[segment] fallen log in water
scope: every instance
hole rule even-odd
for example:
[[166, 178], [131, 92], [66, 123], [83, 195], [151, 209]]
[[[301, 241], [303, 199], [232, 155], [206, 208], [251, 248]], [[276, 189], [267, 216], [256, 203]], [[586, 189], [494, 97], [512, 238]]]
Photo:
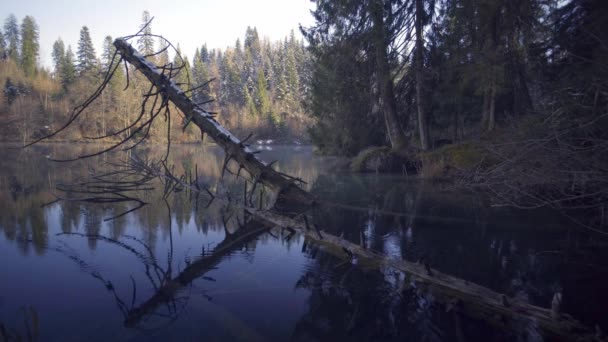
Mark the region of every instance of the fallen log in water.
[[392, 268], [409, 276], [411, 280], [428, 285], [435, 299], [449, 309], [457, 310], [470, 317], [483, 320], [496, 327], [510, 331], [524, 327], [536, 327], [547, 338], [551, 340], [584, 341], [597, 341], [604, 340], [597, 336], [595, 331], [566, 314], [559, 314], [559, 318], [549, 309], [543, 308], [509, 297], [468, 281], [445, 274], [433, 269], [427, 264], [421, 264], [399, 259], [390, 258], [328, 233], [313, 225], [309, 225], [306, 219], [298, 220], [274, 212], [251, 209], [246, 209], [251, 215], [272, 225], [282, 227], [287, 227], [296, 230], [323, 247], [325, 251], [345, 259], [357, 257], [360, 263], [377, 268]]
[[275, 207], [285, 207], [307, 205], [313, 203], [313, 197], [297, 185], [294, 178], [276, 171], [269, 165], [258, 159], [254, 153], [239, 139], [232, 134], [216, 121], [213, 115], [202, 109], [188, 98], [185, 92], [179, 88], [169, 76], [163, 73], [163, 69], [150, 62], [130, 45], [126, 40], [118, 38], [113, 43], [121, 57], [146, 76], [149, 81], [184, 113], [188, 122], [192, 122], [200, 129], [202, 134], [208, 134], [224, 151], [226, 156], [224, 169], [230, 160], [234, 160], [238, 165], [249, 173], [251, 180], [255, 184], [260, 183], [271, 189], [276, 195]]

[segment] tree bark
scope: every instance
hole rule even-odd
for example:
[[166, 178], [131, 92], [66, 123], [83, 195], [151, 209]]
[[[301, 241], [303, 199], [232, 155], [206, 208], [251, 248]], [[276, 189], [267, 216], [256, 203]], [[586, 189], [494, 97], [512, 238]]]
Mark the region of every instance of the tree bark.
[[480, 131], [481, 133], [485, 132], [489, 118], [490, 91], [487, 88], [483, 90], [483, 93], [482, 115], [480, 126]]
[[422, 0], [416, 0], [415, 19], [416, 38], [414, 62], [416, 89], [416, 100], [418, 121], [420, 142], [422, 150], [429, 150], [429, 140], [428, 119], [424, 111], [423, 100], [423, 51], [424, 45], [423, 38], [422, 25], [423, 7]]
[[496, 89], [496, 85], [494, 81], [493, 81], [491, 85], [489, 110], [488, 119], [487, 132], [490, 132], [494, 130], [495, 126], [495, 105]]
[[267, 187], [276, 194], [275, 208], [280, 209], [295, 206], [307, 206], [313, 203], [312, 195], [298, 187], [293, 179], [276, 171], [269, 165], [258, 159], [255, 154], [238, 139], [215, 120], [213, 116], [194, 104], [179, 87], [158, 68], [148, 61], [127, 42], [122, 39], [115, 39], [114, 45], [123, 58], [143, 74], [151, 82], [178, 108], [183, 112], [187, 119], [199, 127], [201, 133], [209, 135], [224, 150], [226, 157], [226, 163], [230, 160], [234, 160], [239, 166], [247, 171], [252, 182], [261, 183]]
[[387, 131], [393, 151], [403, 152], [407, 146], [407, 141], [398, 119], [396, 101], [393, 82], [388, 61], [387, 49], [386, 28], [383, 16], [383, 0], [374, 0], [371, 6], [371, 14], [373, 23], [374, 41], [377, 68], [376, 72], [380, 90], [382, 108]]

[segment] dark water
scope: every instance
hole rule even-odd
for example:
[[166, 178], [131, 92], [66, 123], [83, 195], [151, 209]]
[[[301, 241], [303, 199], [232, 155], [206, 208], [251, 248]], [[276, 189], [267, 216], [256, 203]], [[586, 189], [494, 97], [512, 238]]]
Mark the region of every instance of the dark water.
[[[37, 335], [41, 341], [181, 341], [185, 340], [300, 341], [362, 341], [541, 340], [533, 327], [516, 332], [498, 332], [482, 323], [444, 311], [424, 288], [402, 287], [406, 277], [391, 270], [367, 270], [338, 260], [304, 238], [277, 229], [264, 233], [250, 223], [239, 229], [245, 217], [217, 200], [207, 207], [209, 199], [183, 191], [162, 199], [162, 188], [136, 194], [150, 204], [115, 220], [105, 220], [133, 207], [132, 203], [102, 204], [62, 201], [43, 206], [55, 199], [57, 185], [88, 179], [93, 168], [98, 170], [109, 157], [64, 164], [49, 162], [44, 156], [62, 157], [77, 155], [90, 147], [50, 145], [23, 151], [2, 148], [0, 178], [0, 321], [11, 336]], [[335, 171], [340, 160], [313, 156], [309, 147], [274, 147], [261, 153], [266, 161], [277, 160], [277, 169], [305, 180], [308, 188], [326, 201], [339, 205], [324, 206], [313, 213], [316, 223], [324, 229], [391, 256], [415, 260], [425, 256], [439, 270], [547, 308], [556, 290], [564, 293], [564, 310], [589, 324], [608, 328], [606, 313], [608, 277], [607, 241], [585, 234], [551, 211], [522, 212], [490, 208], [482, 197], [442, 190], [438, 185], [424, 184], [404, 177], [385, 175], [353, 175]], [[223, 155], [214, 147], [177, 146], [170, 156], [177, 172], [196, 169], [202, 181], [215, 191], [237, 193], [240, 186], [227, 176], [224, 182], [219, 181]], [[143, 151], [139, 154], [159, 157], [162, 151]], [[171, 283], [172, 288], [159, 291], [160, 285]]]

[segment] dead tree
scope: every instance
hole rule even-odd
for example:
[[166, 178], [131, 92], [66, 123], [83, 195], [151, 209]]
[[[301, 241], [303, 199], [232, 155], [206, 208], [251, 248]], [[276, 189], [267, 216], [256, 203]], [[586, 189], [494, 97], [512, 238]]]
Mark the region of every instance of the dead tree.
[[206, 134], [225, 150], [225, 156], [224, 169], [228, 166], [228, 161], [233, 160], [237, 163], [239, 168], [246, 169], [254, 185], [259, 182], [273, 191], [276, 195], [275, 208], [286, 208], [295, 205], [310, 205], [313, 201], [312, 196], [297, 185], [294, 178], [276, 171], [269, 165], [256, 158], [255, 152], [249, 149], [244, 142], [237, 138], [216, 121], [213, 114], [206, 111], [191, 101], [181, 89], [164, 73], [162, 69], [149, 62], [126, 41], [119, 38], [114, 41], [114, 45], [122, 58], [146, 76], [148, 80], [184, 113], [188, 122], [194, 123], [201, 131], [202, 135]]

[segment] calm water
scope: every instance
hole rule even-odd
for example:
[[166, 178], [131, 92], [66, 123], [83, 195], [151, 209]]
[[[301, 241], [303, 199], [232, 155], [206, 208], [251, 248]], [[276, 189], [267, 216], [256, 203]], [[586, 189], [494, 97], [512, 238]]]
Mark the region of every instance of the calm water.
[[[62, 157], [78, 155], [88, 148], [54, 144], [23, 151], [2, 147], [0, 178], [0, 322], [12, 335], [26, 337], [30, 331], [44, 341], [157, 341], [212, 340], [272, 341], [407, 340], [447, 341], [460, 339], [538, 340], [533, 328], [511, 333], [494, 331], [483, 323], [446, 313], [423, 287], [400, 290], [405, 277], [390, 270], [366, 270], [334, 258], [300, 236], [277, 230], [262, 232], [252, 223], [238, 229], [245, 219], [241, 213], [216, 200], [207, 208], [208, 199], [183, 191], [162, 199], [162, 188], [137, 194], [150, 204], [117, 220], [105, 220], [133, 207], [132, 203], [102, 204], [62, 201], [43, 206], [55, 199], [57, 185], [81, 181], [112, 158], [108, 157], [65, 164], [49, 162], [44, 156]], [[490, 208], [481, 197], [440, 190], [440, 186], [420, 183], [404, 177], [385, 175], [353, 175], [336, 171], [339, 159], [315, 157], [308, 147], [275, 147], [260, 154], [267, 161], [276, 160], [280, 171], [302, 178], [321, 199], [336, 204], [314, 211], [314, 220], [324, 229], [392, 256], [415, 260], [424, 256], [438, 269], [547, 308], [554, 292], [563, 291], [565, 311], [588, 323], [608, 328], [606, 311], [608, 280], [607, 242], [584, 234], [550, 211], [524, 212]], [[198, 169], [199, 179], [216, 191], [238, 193], [239, 184], [227, 177], [223, 182], [218, 181], [224, 155], [215, 147], [177, 146], [170, 156], [177, 172]], [[139, 155], [160, 156], [162, 151], [141, 151]], [[158, 291], [161, 284], [172, 283], [170, 290]]]

